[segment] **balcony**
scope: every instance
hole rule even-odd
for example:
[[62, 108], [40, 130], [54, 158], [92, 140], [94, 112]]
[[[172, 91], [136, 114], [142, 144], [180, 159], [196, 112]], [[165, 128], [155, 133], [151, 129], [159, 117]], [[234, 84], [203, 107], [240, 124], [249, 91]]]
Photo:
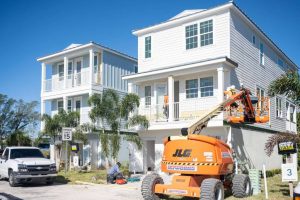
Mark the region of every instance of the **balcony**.
[[48, 79], [44, 81], [44, 85], [43, 92], [49, 92], [58, 91], [66, 89], [68, 89], [76, 87], [85, 86], [90, 84], [90, 74], [89, 70], [86, 71], [74, 74], [71, 74], [67, 76], [66, 87], [64, 87], [65, 81], [64, 76], [59, 76], [51, 78], [53, 79]]
[[[206, 100], [202, 99], [195, 99], [187, 100], [179, 102], [175, 102], [173, 105], [174, 113], [173, 111], [173, 116], [172, 120], [169, 116], [169, 105], [167, 104], [162, 104], [146, 105], [140, 106], [139, 110], [139, 114], [144, 115], [145, 115], [150, 122], [150, 124], [160, 123], [173, 121], [176, 122], [190, 122], [200, 118], [205, 113], [211, 108], [217, 104], [217, 98], [211, 97], [213, 98], [206, 98]], [[223, 122], [223, 116], [218, 116], [215, 118], [211, 120], [215, 122], [217, 121], [222, 122]], [[207, 99], [208, 99], [210, 100], [208, 102]]]

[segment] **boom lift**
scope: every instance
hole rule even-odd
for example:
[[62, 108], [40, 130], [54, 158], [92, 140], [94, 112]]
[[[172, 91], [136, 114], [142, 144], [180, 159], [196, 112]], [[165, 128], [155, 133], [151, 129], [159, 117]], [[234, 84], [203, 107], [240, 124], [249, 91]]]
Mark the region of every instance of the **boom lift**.
[[250, 124], [257, 123], [265, 123], [269, 121], [269, 100], [263, 97], [257, 98], [251, 96], [251, 92], [247, 88], [242, 88], [237, 92], [233, 87], [225, 91], [227, 98], [226, 100], [210, 110], [206, 113], [189, 127], [181, 130], [183, 136], [170, 136], [164, 140], [164, 151], [160, 171], [175, 175], [172, 178], [172, 183], [169, 185], [164, 184], [163, 179], [157, 174], [149, 174], [143, 180], [141, 189], [142, 195], [145, 200], [156, 200], [163, 195], [174, 195], [199, 198], [202, 200], [220, 200], [224, 198], [224, 188], [231, 189], [234, 196], [242, 198], [251, 195], [251, 185], [249, 177], [243, 174], [234, 174], [234, 162], [231, 149], [225, 142], [209, 136], [200, 135], [202, 129], [206, 126], [210, 119], [214, 118], [224, 111], [228, 123], [246, 123]]

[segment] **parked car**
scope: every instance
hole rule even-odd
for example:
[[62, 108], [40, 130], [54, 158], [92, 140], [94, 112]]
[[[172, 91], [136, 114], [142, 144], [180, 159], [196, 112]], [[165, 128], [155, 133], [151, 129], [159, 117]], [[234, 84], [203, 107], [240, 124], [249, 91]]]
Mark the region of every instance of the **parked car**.
[[14, 187], [18, 185], [18, 184], [22, 184], [34, 182], [45, 182], [48, 184], [53, 184], [54, 179], [57, 175], [56, 167], [55, 163], [44, 157], [42, 153], [39, 148], [33, 147], [6, 147], [0, 159], [0, 178], [8, 178], [10, 186]]

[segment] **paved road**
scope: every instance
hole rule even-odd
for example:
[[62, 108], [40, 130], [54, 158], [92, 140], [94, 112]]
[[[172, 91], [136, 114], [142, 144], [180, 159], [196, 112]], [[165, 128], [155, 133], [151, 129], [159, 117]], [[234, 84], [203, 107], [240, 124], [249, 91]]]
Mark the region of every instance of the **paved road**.
[[0, 183], [0, 200], [120, 200], [118, 199], [127, 200], [142, 200], [140, 193], [139, 187], [139, 183], [130, 183], [126, 185], [69, 185], [55, 184], [51, 186], [43, 185], [34, 185], [17, 187], [13, 188], [9, 186], [8, 182], [1, 180]]

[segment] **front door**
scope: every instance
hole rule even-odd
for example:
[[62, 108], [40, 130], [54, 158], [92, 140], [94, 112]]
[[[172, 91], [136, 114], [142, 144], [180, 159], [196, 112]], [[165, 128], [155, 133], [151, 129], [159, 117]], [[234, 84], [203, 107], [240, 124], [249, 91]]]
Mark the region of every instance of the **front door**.
[[164, 99], [167, 94], [167, 84], [163, 83], [161, 84], [157, 84], [156, 87], [156, 119], [157, 121], [166, 120], [168, 117], [168, 105], [165, 105]]
[[76, 85], [78, 86], [81, 85], [81, 75], [82, 63], [82, 59], [76, 59], [75, 62], [75, 66], [74, 73], [75, 77], [74, 75]]

